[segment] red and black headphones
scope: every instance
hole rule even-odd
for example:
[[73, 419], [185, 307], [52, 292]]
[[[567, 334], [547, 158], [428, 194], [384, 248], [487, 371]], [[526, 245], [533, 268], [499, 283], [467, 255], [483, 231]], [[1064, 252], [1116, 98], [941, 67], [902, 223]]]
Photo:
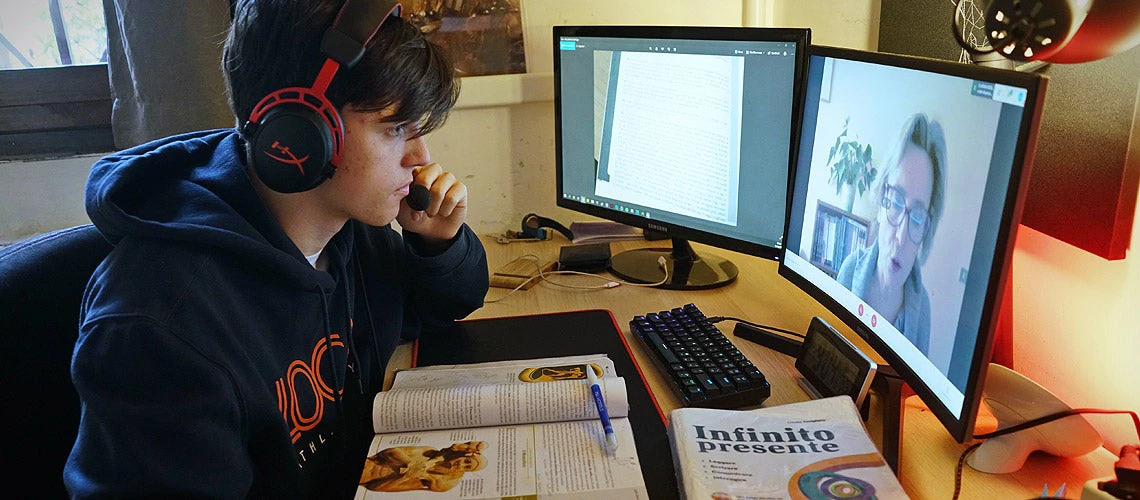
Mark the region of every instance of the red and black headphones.
[[251, 161], [260, 180], [272, 190], [284, 193], [296, 193], [314, 188], [335, 173], [343, 152], [344, 128], [342, 118], [325, 94], [334, 76], [340, 67], [351, 68], [361, 59], [369, 42], [390, 15], [400, 16], [401, 6], [394, 0], [346, 0], [322, 38], [321, 51], [327, 57], [311, 87], [289, 87], [272, 92], [256, 104], [242, 130], [251, 148]]

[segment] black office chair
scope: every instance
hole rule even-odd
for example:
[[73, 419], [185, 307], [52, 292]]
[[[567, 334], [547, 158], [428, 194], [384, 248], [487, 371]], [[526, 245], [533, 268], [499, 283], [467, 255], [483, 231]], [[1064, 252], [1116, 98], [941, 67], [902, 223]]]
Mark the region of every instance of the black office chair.
[[3, 383], [5, 420], [11, 419], [4, 432], [2, 456], [7, 464], [3, 468], [9, 487], [31, 487], [35, 497], [51, 498], [67, 496], [62, 481], [62, 470], [76, 436], [80, 413], [79, 400], [70, 379], [70, 359], [78, 331], [78, 316], [82, 295], [90, 276], [112, 247], [91, 224], [53, 231], [17, 242], [0, 250], [0, 337], [6, 346], [3, 364], [6, 368]]

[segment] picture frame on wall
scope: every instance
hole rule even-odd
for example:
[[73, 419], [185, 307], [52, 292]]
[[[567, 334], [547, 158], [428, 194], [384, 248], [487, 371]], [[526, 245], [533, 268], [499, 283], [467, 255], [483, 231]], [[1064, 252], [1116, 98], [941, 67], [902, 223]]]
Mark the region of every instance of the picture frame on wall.
[[407, 20], [419, 28], [429, 40], [445, 48], [454, 60], [457, 74], [462, 77], [522, 73], [526, 73], [526, 61], [520, 0], [403, 0]]

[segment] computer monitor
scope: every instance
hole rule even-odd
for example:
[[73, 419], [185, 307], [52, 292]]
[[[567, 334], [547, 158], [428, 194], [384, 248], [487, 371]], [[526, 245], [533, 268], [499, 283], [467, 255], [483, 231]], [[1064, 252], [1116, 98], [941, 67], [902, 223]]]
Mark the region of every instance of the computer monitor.
[[960, 443], [972, 433], [1026, 185], [1047, 79], [1038, 75], [913, 57], [813, 46], [810, 55], [803, 117], [780, 274], [808, 292], [862, 337], [898, 372]]
[[610, 270], [621, 278], [637, 283], [656, 283], [666, 279], [658, 259], [664, 256], [669, 279], [659, 286], [672, 289], [711, 288], [729, 283], [738, 275], [735, 265], [726, 259], [694, 253], [688, 239], [772, 259], [778, 258], [785, 224], [786, 198], [796, 126], [809, 29], [619, 26], [555, 26], [554, 31], [556, 177], [558, 206], [652, 231], [672, 240], [672, 248], [641, 249], [613, 255]]

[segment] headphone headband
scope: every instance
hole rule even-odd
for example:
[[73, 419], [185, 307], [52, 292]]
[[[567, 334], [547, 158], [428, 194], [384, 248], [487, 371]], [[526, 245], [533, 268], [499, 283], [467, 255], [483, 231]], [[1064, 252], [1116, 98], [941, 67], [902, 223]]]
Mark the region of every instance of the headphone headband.
[[400, 4], [393, 0], [374, 1], [370, 0], [347, 0], [334, 19], [333, 23], [323, 36], [321, 49], [324, 54], [340, 63], [344, 67], [349, 68], [355, 65], [362, 58], [368, 43], [375, 35], [385, 20], [391, 15], [400, 16], [402, 9]]
[[541, 228], [550, 228], [554, 229], [571, 241], [574, 239], [573, 233], [565, 226], [555, 220], [538, 215], [534, 213], [530, 213], [523, 217], [522, 222], [522, 233], [528, 237], [538, 237]]

